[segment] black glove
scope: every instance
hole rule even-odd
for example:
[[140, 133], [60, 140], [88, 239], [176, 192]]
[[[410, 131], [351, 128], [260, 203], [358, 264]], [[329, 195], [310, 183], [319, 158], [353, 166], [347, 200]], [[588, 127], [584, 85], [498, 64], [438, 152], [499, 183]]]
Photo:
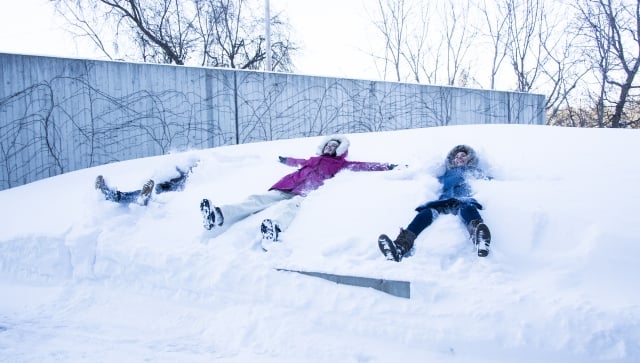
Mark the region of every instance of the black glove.
[[287, 158], [285, 157], [279, 156], [278, 159], [279, 157], [279, 162], [284, 163], [282, 164], [286, 164]]
[[388, 164], [388, 168], [390, 168], [387, 170], [392, 170], [398, 166], [398, 164]]

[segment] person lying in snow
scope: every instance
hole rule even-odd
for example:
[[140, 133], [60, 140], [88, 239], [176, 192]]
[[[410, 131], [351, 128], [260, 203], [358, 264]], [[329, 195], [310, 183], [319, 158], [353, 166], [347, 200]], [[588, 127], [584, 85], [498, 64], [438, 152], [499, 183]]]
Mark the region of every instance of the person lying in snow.
[[489, 179], [478, 167], [478, 159], [474, 150], [466, 145], [457, 145], [448, 154], [445, 161], [445, 173], [437, 178], [442, 185], [442, 192], [438, 199], [424, 204], [416, 208], [417, 214], [406, 229], [401, 228], [398, 237], [393, 241], [385, 234], [380, 235], [378, 241], [379, 249], [387, 259], [399, 262], [414, 247], [414, 241], [421, 232], [428, 227], [439, 214], [450, 214], [459, 215], [469, 232], [471, 241], [476, 245], [478, 256], [483, 257], [488, 255], [491, 238], [489, 229], [482, 219], [478, 210], [483, 208], [472, 196], [472, 190], [466, 180], [471, 179]]
[[231, 205], [217, 206], [212, 205], [209, 199], [203, 199], [200, 204], [204, 228], [208, 230], [214, 229], [220, 233], [232, 224], [282, 201], [288, 201], [280, 205], [278, 221], [266, 219], [262, 222], [261, 229], [263, 240], [263, 249], [268, 249], [272, 242], [278, 242], [278, 234], [284, 230], [294, 218], [301, 200], [310, 192], [318, 188], [324, 184], [324, 180], [331, 178], [343, 169], [355, 171], [378, 171], [391, 170], [397, 166], [396, 164], [350, 161], [346, 160], [350, 143], [346, 137], [341, 135], [335, 135], [324, 138], [318, 147], [317, 155], [308, 159], [302, 159], [280, 156], [278, 160], [286, 165], [300, 168], [296, 171], [285, 176], [276, 183], [265, 193], [250, 196], [240, 203]]
[[97, 175], [95, 182], [95, 189], [100, 190], [107, 200], [123, 204], [136, 203], [140, 205], [146, 206], [151, 196], [155, 186], [155, 190], [156, 194], [172, 191], [179, 191], [184, 189], [184, 186], [190, 172], [195, 164], [185, 171], [176, 166], [178, 175], [172, 178], [157, 184], [151, 179], [145, 182], [140, 190], [129, 191], [123, 192], [111, 187], [107, 185], [105, 178], [101, 175]]

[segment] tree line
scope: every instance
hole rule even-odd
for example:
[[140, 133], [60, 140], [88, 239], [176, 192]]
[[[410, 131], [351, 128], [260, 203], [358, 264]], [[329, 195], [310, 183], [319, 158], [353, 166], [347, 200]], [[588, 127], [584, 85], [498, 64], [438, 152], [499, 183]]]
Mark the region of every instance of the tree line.
[[[382, 80], [539, 93], [546, 95], [545, 109], [547, 124], [580, 127], [638, 128], [640, 124], [640, 98], [636, 76], [640, 67], [640, 0], [577, 0], [569, 2], [554, 0], [467, 0], [445, 1], [401, 0], [372, 0], [363, 2], [364, 9], [376, 31], [371, 37], [372, 48], [368, 51]], [[259, 70], [263, 69], [268, 57], [273, 71], [291, 73], [299, 47], [293, 40], [285, 11], [273, 13], [265, 12], [265, 0], [51, 0], [76, 36], [89, 38], [108, 59]], [[265, 14], [269, 14], [269, 39], [265, 35]]]

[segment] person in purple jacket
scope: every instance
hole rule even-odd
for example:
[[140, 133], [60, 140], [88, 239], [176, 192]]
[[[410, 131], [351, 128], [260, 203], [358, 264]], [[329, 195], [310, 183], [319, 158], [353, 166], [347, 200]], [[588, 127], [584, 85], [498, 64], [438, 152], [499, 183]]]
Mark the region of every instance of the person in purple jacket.
[[316, 156], [306, 159], [302, 159], [279, 156], [280, 162], [289, 166], [300, 168], [296, 171], [285, 176], [268, 189], [267, 193], [252, 195], [238, 204], [219, 206], [215, 206], [207, 199], [203, 199], [200, 204], [200, 208], [203, 219], [203, 225], [206, 230], [216, 229], [220, 232], [232, 224], [282, 201], [287, 201], [279, 205], [279, 221], [265, 219], [260, 227], [263, 237], [263, 248], [267, 249], [270, 242], [278, 242], [278, 235], [294, 218], [301, 200], [309, 193], [323, 185], [325, 180], [331, 178], [344, 169], [355, 171], [380, 171], [391, 170], [397, 166], [396, 164], [352, 161], [346, 160], [350, 143], [348, 139], [341, 135], [333, 135], [323, 139], [318, 148]]

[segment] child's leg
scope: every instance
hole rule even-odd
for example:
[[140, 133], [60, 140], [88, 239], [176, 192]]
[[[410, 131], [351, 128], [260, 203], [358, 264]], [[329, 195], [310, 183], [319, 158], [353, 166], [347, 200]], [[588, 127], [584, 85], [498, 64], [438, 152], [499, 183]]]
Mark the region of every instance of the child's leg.
[[184, 186], [189, 175], [189, 171], [186, 172], [176, 168], [180, 175], [167, 181], [164, 181], [157, 184], [155, 188], [157, 194], [165, 192], [176, 191], [184, 190]]
[[103, 194], [106, 200], [118, 203], [124, 204], [133, 203], [137, 203], [138, 199], [142, 192], [141, 190], [138, 190], [126, 192], [122, 192], [116, 189], [109, 187], [106, 183], [103, 176], [99, 175], [96, 179], [95, 185], [96, 189], [99, 189]]
[[282, 203], [276, 207], [277, 209], [273, 211], [272, 218], [271, 218], [278, 226], [281, 231], [285, 231], [290, 225], [295, 218], [300, 209], [300, 205], [304, 197], [299, 196], [295, 196], [289, 200]]
[[222, 215], [224, 219], [224, 225], [229, 225], [267, 208], [280, 201], [293, 198], [296, 195], [275, 190], [262, 194], [250, 195], [248, 198], [241, 202], [236, 204], [224, 205], [220, 207]]
[[419, 212], [408, 226], [407, 229], [414, 233], [417, 236], [425, 229], [430, 225], [431, 225], [433, 221], [438, 214], [438, 212], [431, 208], [425, 208]]
[[477, 208], [474, 204], [468, 203], [460, 203], [459, 213], [465, 225], [468, 226], [471, 221], [476, 220], [482, 221], [482, 218]]

